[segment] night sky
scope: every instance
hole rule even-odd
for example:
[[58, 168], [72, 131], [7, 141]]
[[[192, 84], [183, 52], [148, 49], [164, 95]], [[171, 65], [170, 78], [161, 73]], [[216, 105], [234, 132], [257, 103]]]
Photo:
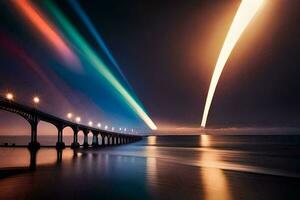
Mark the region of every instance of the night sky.
[[[117, 61], [143, 107], [159, 128], [174, 127], [200, 127], [201, 119], [208, 89], [214, 67], [227, 32], [240, 2], [239, 0], [212, 0], [206, 1], [196, 0], [176, 1], [172, 0], [156, 1], [113, 1], [103, 1], [81, 0], [80, 4], [85, 11]], [[268, 0], [251, 22], [237, 44], [226, 65], [217, 88], [208, 119], [207, 127], [299, 127], [300, 121], [300, 76], [299, 72], [300, 60], [300, 2], [296, 0], [285, 1], [281, 0]], [[34, 94], [41, 96], [41, 109], [64, 118], [67, 112], [72, 112], [82, 117], [84, 123], [90, 120], [116, 127], [126, 127], [144, 131], [148, 129], [142, 120], [135, 114], [106, 81], [95, 73], [78, 54], [79, 63], [64, 63], [45, 38], [17, 9], [11, 1], [1, 1], [0, 57], [1, 67], [0, 89], [2, 94], [11, 91], [15, 93], [17, 101], [31, 105], [31, 99]], [[72, 23], [104, 61], [108, 62], [90, 33], [67, 1], [53, 1], [56, 5]], [[1, 111], [0, 116], [1, 134], [12, 122], [13, 116]], [[35, 6], [56, 25], [43, 1], [32, 1]], [[132, 92], [112, 65], [107, 64], [116, 77]]]

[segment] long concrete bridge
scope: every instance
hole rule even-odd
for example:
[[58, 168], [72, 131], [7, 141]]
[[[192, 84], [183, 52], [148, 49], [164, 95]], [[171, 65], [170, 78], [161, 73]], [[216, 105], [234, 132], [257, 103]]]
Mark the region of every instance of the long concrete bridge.
[[[70, 127], [73, 131], [73, 141], [70, 148], [79, 148], [78, 135], [79, 131], [82, 131], [84, 135], [83, 147], [89, 147], [88, 140], [88, 134], [92, 132], [93, 138], [92, 143], [92, 147], [104, 146], [113, 145], [125, 144], [136, 141], [141, 139], [143, 137], [137, 135], [125, 134], [99, 129], [92, 127], [80, 124], [57, 117], [39, 110], [33, 107], [28, 106], [9, 100], [0, 97], [0, 109], [6, 111], [22, 116], [26, 121], [28, 121], [31, 127], [31, 139], [28, 145], [29, 149], [37, 149], [41, 146], [37, 139], [38, 132], [37, 128], [40, 121], [44, 121], [54, 125], [57, 129], [57, 137], [56, 148], [65, 148], [65, 144], [63, 141], [63, 128]], [[101, 137], [101, 144], [99, 144], [99, 137]]]

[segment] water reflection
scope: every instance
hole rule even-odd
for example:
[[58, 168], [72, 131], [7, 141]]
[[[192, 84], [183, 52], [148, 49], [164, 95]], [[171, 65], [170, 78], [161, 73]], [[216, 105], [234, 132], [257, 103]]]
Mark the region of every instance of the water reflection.
[[[0, 148], [0, 189], [1, 199], [50, 199], [55, 195], [57, 200], [62, 199], [94, 199], [98, 197], [106, 199], [208, 199], [259, 199], [263, 191], [265, 199], [290, 199], [283, 195], [289, 194], [299, 197], [300, 195], [297, 189], [300, 185], [299, 181], [285, 177], [262, 175], [255, 173], [244, 173], [239, 166], [252, 167], [247, 162], [253, 165], [258, 161], [264, 164], [269, 162], [261, 162], [266, 160], [275, 162], [292, 161], [287, 163], [293, 163], [293, 167], [299, 171], [299, 154], [293, 154], [295, 158], [290, 155], [291, 151], [285, 151], [284, 155], [289, 155], [285, 160], [281, 148], [276, 157], [272, 148], [272, 157], [264, 154], [251, 154], [233, 149], [224, 149], [216, 148], [216, 137], [209, 135], [182, 137], [149, 137], [140, 142], [128, 145], [95, 149], [79, 149], [74, 151], [68, 148], [61, 151], [49, 148], [42, 148], [36, 152], [31, 152], [24, 148]], [[230, 143], [232, 139], [230, 138], [222, 142]], [[264, 187], [260, 188], [259, 182], [264, 182]], [[291, 167], [291, 164], [285, 164], [284, 167]], [[258, 189], [262, 192], [257, 193]]]
[[149, 136], [147, 139], [147, 144], [150, 145], [156, 145], [156, 141], [157, 137], [155, 136]]
[[[146, 152], [146, 168], [147, 182], [149, 189], [152, 193], [155, 193], [157, 188], [156, 188], [158, 184], [157, 179], [157, 158], [157, 147], [155, 146], [146, 146], [145, 150]], [[149, 138], [148, 136], [148, 141], [147, 141], [149, 145], [156, 145], [156, 136], [150, 136]]]
[[208, 149], [203, 151], [202, 151], [199, 158], [201, 166], [205, 166], [200, 169], [200, 174], [202, 181], [203, 187], [205, 200], [218, 200], [220, 199], [227, 200], [231, 199], [230, 191], [228, 185], [226, 177], [223, 170], [216, 167], [221, 161], [222, 163], [221, 159], [218, 154], [214, 151], [206, 151], [208, 150], [211, 143], [209, 135], [202, 135], [198, 138], [200, 138], [200, 143], [201, 147], [204, 147]]
[[1, 154], [0, 169], [3, 170], [15, 169], [22, 168], [22, 169], [27, 168], [31, 170], [35, 170], [37, 166], [44, 166], [49, 165], [60, 164], [63, 160], [66, 161], [71, 160], [69, 159], [74, 158], [75, 154], [77, 157], [77, 152], [76, 150], [66, 149], [64, 150], [60, 149], [46, 148], [42, 148], [38, 150], [31, 150], [24, 148], [1, 148], [0, 150]]

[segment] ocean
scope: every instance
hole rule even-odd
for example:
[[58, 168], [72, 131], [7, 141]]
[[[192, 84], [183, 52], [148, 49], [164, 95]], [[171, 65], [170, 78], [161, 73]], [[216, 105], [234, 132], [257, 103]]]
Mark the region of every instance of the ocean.
[[[300, 200], [300, 135], [259, 135], [246, 136], [228, 135], [224, 136], [206, 135], [199, 136], [154, 136], [146, 137], [142, 140], [132, 144], [94, 149], [83, 149], [73, 150], [69, 148], [59, 151], [54, 148], [42, 148], [36, 152], [31, 152], [27, 149], [18, 147], [0, 148], [0, 199], [121, 199], [185, 199], [223, 200], [234, 199], [295, 199]], [[24, 136], [1, 136], [0, 144], [6, 143], [27, 144], [30, 137]], [[56, 136], [40, 136], [39, 141], [45, 145], [53, 145], [56, 141]], [[72, 142], [72, 137], [63, 137], [67, 144]]]

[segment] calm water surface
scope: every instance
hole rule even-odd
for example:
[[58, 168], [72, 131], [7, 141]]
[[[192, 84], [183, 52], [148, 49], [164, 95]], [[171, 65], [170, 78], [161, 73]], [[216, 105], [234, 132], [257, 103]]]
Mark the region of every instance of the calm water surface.
[[[42, 148], [37, 152], [30, 152], [24, 148], [0, 148], [0, 199], [140, 199], [208, 199], [300, 199], [300, 136], [217, 136], [204, 135], [200, 136], [162, 136], [158, 137], [152, 136], [133, 144], [92, 150], [80, 150], [74, 151], [68, 148], [60, 152], [51, 148]], [[0, 141], [2, 143], [8, 140], [16, 143], [23, 139], [2, 137]]]

